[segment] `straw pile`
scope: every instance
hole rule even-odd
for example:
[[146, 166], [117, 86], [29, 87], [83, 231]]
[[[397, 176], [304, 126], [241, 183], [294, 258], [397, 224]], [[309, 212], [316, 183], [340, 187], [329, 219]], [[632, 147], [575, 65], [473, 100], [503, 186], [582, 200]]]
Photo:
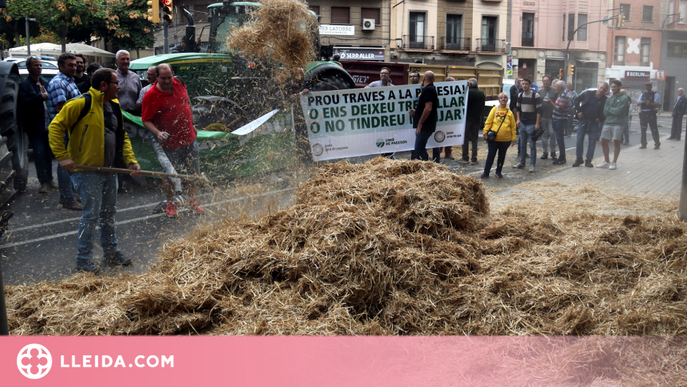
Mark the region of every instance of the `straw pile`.
[[[15, 335], [247, 334], [252, 335], [532, 335], [684, 336], [687, 332], [686, 226], [673, 217], [606, 214], [596, 209], [606, 206], [609, 198], [589, 187], [573, 189], [567, 202], [559, 196], [564, 186], [553, 187], [557, 194], [538, 202], [519, 200], [490, 214], [483, 184], [472, 177], [454, 174], [435, 162], [393, 161], [379, 158], [358, 166], [343, 162], [324, 166], [298, 190], [296, 206], [251, 221], [233, 219], [194, 231], [192, 236], [166, 244], [157, 263], [146, 274], [103, 277], [81, 274], [61, 282], [6, 287], [10, 330]], [[623, 381], [623, 385], [687, 385], [687, 378], [682, 370], [687, 354], [683, 339], [604, 340], [589, 336], [570, 345], [524, 343], [520, 349], [496, 345], [469, 353], [474, 360], [500, 354], [505, 368], [522, 370], [515, 385], [551, 385], [552, 380], [587, 386], [597, 377]], [[462, 358], [449, 347], [433, 347], [428, 363], [447, 357]], [[535, 186], [525, 193], [530, 200], [551, 187]], [[645, 206], [639, 199], [631, 199], [629, 206]], [[447, 368], [441, 375], [458, 372]]]
[[264, 0], [261, 7], [251, 13], [251, 21], [236, 29], [232, 30], [228, 38], [228, 46], [240, 50], [242, 54], [251, 59], [275, 63], [290, 68], [303, 67], [315, 57], [314, 47], [312, 43], [314, 39], [314, 30], [317, 26], [317, 21], [309, 12], [307, 5], [303, 2], [295, 0]]
[[644, 217], [558, 211], [558, 215], [535, 210], [510, 207], [490, 217], [483, 185], [471, 177], [454, 174], [439, 164], [408, 161], [388, 161], [380, 158], [359, 166], [343, 162], [325, 166], [297, 192], [297, 205], [253, 221], [232, 221], [195, 231], [190, 237], [166, 245], [157, 264], [143, 275], [96, 278], [90, 275], [77, 275], [62, 283], [7, 287], [8, 307], [12, 334], [92, 335], [97, 334], [282, 334], [541, 335], [684, 335], [687, 330], [687, 281], [684, 274], [687, 246], [684, 224], [669, 217]]

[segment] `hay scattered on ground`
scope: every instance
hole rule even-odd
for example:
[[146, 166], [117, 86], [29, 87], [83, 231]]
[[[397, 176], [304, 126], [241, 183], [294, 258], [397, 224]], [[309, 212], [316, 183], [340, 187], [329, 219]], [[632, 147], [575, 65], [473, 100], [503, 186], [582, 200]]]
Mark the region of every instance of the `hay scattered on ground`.
[[549, 199], [513, 202], [490, 214], [484, 187], [476, 178], [450, 173], [445, 166], [419, 161], [391, 161], [379, 158], [358, 166], [344, 162], [326, 165], [297, 192], [297, 205], [253, 221], [230, 220], [195, 231], [190, 237], [167, 244], [158, 261], [147, 274], [97, 278], [91, 275], [77, 275], [64, 282], [6, 287], [10, 327], [13, 335], [209, 334], [294, 335], [683, 335], [687, 334], [686, 226], [673, 216], [640, 216], [601, 213], [584, 202], [596, 199], [607, 207], [609, 198], [587, 186], [568, 191], [578, 195], [564, 198], [560, 193], [566, 187], [555, 187]]
[[231, 31], [228, 40], [228, 46], [240, 50], [242, 54], [248, 58], [277, 63], [291, 69], [302, 67], [315, 58], [315, 54], [313, 45], [315, 28], [317, 28], [317, 21], [309, 12], [308, 6], [303, 2], [295, 0], [263, 0], [260, 7], [251, 13], [251, 22]]

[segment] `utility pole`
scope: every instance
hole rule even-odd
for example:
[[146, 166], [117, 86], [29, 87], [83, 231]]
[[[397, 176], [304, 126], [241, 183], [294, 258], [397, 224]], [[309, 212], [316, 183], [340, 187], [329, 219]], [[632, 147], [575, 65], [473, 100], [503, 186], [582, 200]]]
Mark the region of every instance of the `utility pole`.
[[608, 23], [608, 21], [618, 19], [622, 14], [609, 18], [607, 17], [603, 18], [605, 19], [588, 22], [580, 25], [574, 30], [572, 34], [569, 34], [568, 41], [565, 53], [564, 74], [563, 79], [567, 84], [567, 72], [569, 61], [569, 48], [572, 41], [577, 33], [581, 28], [590, 24], [602, 22], [604, 25]]
[[33, 18], [29, 18], [28, 15], [25, 19], [26, 42], [27, 46], [27, 56], [31, 56], [30, 45], [29, 25], [29, 21], [34, 21], [37, 19]]

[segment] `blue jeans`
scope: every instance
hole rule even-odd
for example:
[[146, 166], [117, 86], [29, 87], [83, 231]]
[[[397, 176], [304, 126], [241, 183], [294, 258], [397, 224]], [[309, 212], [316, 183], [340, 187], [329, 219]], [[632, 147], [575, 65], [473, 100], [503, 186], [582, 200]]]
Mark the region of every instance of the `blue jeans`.
[[550, 148], [550, 152], [555, 152], [556, 144], [556, 138], [554, 129], [552, 125], [552, 118], [546, 118], [542, 117], [540, 121], [540, 126], [546, 129], [541, 137], [541, 140], [543, 148], [543, 152], [548, 153]]
[[73, 172], [71, 178], [82, 200], [83, 210], [78, 229], [78, 240], [77, 265], [92, 258], [93, 241], [96, 224], [99, 220], [101, 239], [101, 246], [105, 254], [118, 251], [114, 216], [116, 211], [117, 195], [117, 174], [103, 174], [96, 172]]
[[529, 125], [521, 123], [519, 131], [521, 137], [520, 148], [520, 164], [526, 165], [527, 144], [529, 143], [530, 149], [530, 158], [531, 164], [533, 167], [536, 163], [537, 156], [536, 151], [536, 144], [532, 137], [535, 130], [535, 124], [529, 124]]
[[559, 151], [558, 160], [566, 160], [565, 146], [565, 142], [564, 138], [567, 125], [567, 118], [561, 120], [557, 119], [553, 119], [553, 127], [556, 135], [556, 139], [558, 143]]
[[[429, 138], [433, 135], [433, 132], [423, 130], [418, 134], [416, 135], [415, 148], [414, 153], [411, 157], [411, 159], [419, 159], [425, 161], [429, 160], [429, 156], [426, 149], [427, 142]], [[433, 160], [439, 163], [441, 148], [433, 148]]]
[[[69, 172], [61, 168], [58, 163], [57, 169], [57, 173], [58, 183], [60, 195], [60, 202], [67, 201], [71, 201], [75, 200], [74, 189], [72, 185], [71, 177]], [[67, 139], [67, 132], [64, 135], [65, 143], [65, 147], [68, 144]]]
[[577, 140], [576, 149], [576, 157], [579, 161], [583, 159], [584, 141], [585, 134], [588, 138], [588, 147], [586, 157], [586, 161], [591, 161], [594, 155], [597, 137], [599, 133], [598, 123], [581, 117], [578, 122]]
[[33, 154], [37, 176], [38, 179], [41, 185], [53, 181], [52, 170], [52, 152], [48, 140], [48, 133], [42, 130], [40, 133], [29, 135], [29, 142], [33, 150]]

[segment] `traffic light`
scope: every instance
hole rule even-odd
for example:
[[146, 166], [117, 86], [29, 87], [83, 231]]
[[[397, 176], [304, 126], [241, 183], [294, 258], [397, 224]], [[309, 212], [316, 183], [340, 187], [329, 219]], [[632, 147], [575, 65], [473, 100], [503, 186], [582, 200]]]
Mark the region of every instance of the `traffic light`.
[[173, 0], [161, 0], [163, 8], [162, 6], [163, 17], [162, 17], [164, 21], [171, 24], [173, 21]]
[[617, 20], [616, 27], [618, 29], [622, 29], [623, 27], [624, 17], [623, 13], [620, 13]]
[[569, 64], [568, 67], [567, 75], [570, 76], [574, 75], [575, 65], [571, 64]]
[[160, 4], [159, 0], [150, 0], [146, 2], [148, 6], [147, 13], [147, 19], [150, 21], [155, 24], [160, 23], [160, 10], [159, 8]]
[[559, 68], [559, 78], [562, 79], [564, 74], [562, 67], [560, 70]]

